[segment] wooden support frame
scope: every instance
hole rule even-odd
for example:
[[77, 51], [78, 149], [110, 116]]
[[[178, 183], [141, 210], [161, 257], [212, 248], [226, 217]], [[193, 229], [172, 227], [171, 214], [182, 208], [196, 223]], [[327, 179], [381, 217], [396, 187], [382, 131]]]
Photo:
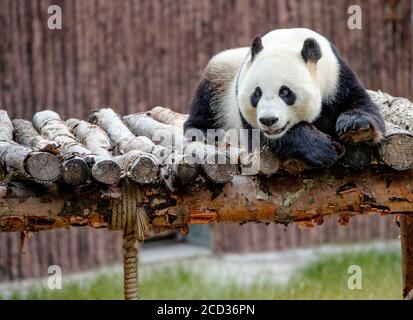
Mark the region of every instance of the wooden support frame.
[[[57, 114], [50, 111], [38, 112], [33, 119], [33, 123], [16, 119], [10, 121], [6, 112], [0, 110], [0, 139], [2, 150], [0, 157], [0, 232], [18, 231], [24, 233], [73, 226], [88, 226], [96, 228], [110, 228], [114, 204], [122, 195], [123, 184], [128, 180], [135, 181], [141, 197], [133, 206], [142, 207], [143, 219], [154, 232], [175, 229], [187, 233], [189, 224], [257, 222], [286, 224], [297, 222], [310, 226], [322, 224], [325, 216], [337, 216], [339, 224], [346, 224], [352, 216], [363, 214], [401, 214], [401, 235], [403, 266], [403, 297], [413, 300], [413, 164], [412, 103], [402, 98], [395, 98], [380, 92], [369, 92], [372, 98], [380, 108], [386, 120], [387, 133], [384, 141], [374, 148], [366, 144], [352, 145], [347, 144], [344, 156], [334, 167], [314, 170], [293, 159], [281, 162], [273, 155], [263, 152], [249, 154], [235, 146], [238, 151], [232, 154], [228, 144], [221, 142], [218, 146], [206, 145], [202, 142], [188, 140], [185, 146], [194, 145], [211, 150], [211, 158], [230, 150], [230, 157], [238, 160], [238, 165], [212, 165], [204, 163], [202, 175], [197, 164], [189, 166], [183, 159], [193, 154], [185, 147], [181, 156], [170, 163], [163, 158], [158, 151], [177, 152], [172, 145], [161, 146], [153, 142], [153, 128], [169, 130], [175, 138], [180, 135], [186, 116], [159, 106], [147, 113], [126, 116], [122, 118], [110, 109], [102, 109], [93, 114], [89, 121], [96, 122], [98, 126], [72, 119], [64, 123]], [[31, 154], [55, 158], [57, 173], [50, 177], [27, 170], [27, 158], [38, 160]], [[92, 168], [98, 163], [97, 156], [103, 156], [118, 169], [117, 179], [102, 180]], [[254, 164], [258, 158], [260, 162], [260, 174], [253, 176], [239, 176], [240, 168]], [[59, 128], [57, 138], [50, 134], [52, 141], [46, 140], [39, 133], [49, 136], [43, 125], [52, 125], [45, 118], [50, 117]], [[75, 162], [80, 163], [85, 170], [70, 170]], [[112, 170], [107, 167], [100, 173], [112, 175]], [[88, 134], [80, 130], [79, 123], [89, 130]], [[12, 148], [24, 151], [22, 155], [14, 153]], [[144, 154], [151, 161], [140, 162]], [[137, 165], [142, 169], [133, 174]], [[363, 173], [350, 168], [363, 169]], [[351, 134], [356, 138], [359, 132]]]
[[403, 297], [409, 300], [413, 300], [413, 216], [403, 215], [401, 217], [401, 241], [402, 259], [403, 281]]
[[[201, 177], [179, 192], [172, 192], [163, 185], [136, 185], [144, 191], [142, 204], [147, 210], [151, 228], [155, 231], [176, 229], [186, 233], [189, 224], [258, 222], [263, 223], [284, 223], [301, 222], [307, 225], [322, 224], [325, 216], [336, 216], [340, 223], [345, 224], [353, 216], [361, 214], [401, 214], [401, 235], [403, 266], [403, 297], [406, 297], [413, 287], [413, 171], [398, 172], [380, 167], [372, 167], [363, 173], [344, 168], [335, 168], [304, 172], [297, 176], [292, 176], [279, 174], [271, 177], [255, 176], [236, 176], [231, 182], [224, 185], [209, 184]], [[120, 196], [113, 192], [99, 189], [93, 185], [74, 190], [70, 188], [54, 185], [41, 187], [24, 183], [3, 181], [0, 185], [0, 232], [20, 231], [24, 233], [73, 226], [88, 226], [96, 228], [109, 228], [111, 219], [112, 197]]]
[[[324, 216], [335, 215], [342, 222], [357, 214], [413, 214], [413, 171], [400, 172], [373, 167], [362, 173], [343, 168], [332, 168], [322, 172], [318, 170], [305, 172], [297, 176], [291, 176], [279, 174], [271, 177], [247, 176], [236, 176], [231, 182], [224, 185], [208, 184], [201, 177], [178, 192], [172, 192], [162, 185], [153, 185], [141, 186], [144, 196], [141, 204], [146, 208], [152, 230], [159, 231], [174, 229], [185, 231], [189, 224], [220, 223], [241, 223], [250, 222], [287, 224], [294, 222], [321, 224]], [[0, 185], [0, 232], [17, 231], [36, 231], [73, 226], [89, 226], [97, 228], [109, 227], [111, 218], [111, 196], [117, 196], [115, 191], [103, 191], [92, 185], [75, 190], [54, 185], [31, 188], [27, 183], [9, 182]]]

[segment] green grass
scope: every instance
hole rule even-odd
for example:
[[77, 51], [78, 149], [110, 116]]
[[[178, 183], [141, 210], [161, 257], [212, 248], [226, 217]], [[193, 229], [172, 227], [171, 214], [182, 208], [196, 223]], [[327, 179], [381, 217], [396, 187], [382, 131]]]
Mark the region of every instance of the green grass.
[[[256, 280], [255, 284], [244, 286], [232, 281], [227, 282], [207, 280], [199, 276], [200, 272], [194, 272], [182, 265], [158, 268], [154, 270], [145, 269], [144, 276], [141, 280], [140, 290], [142, 299], [401, 299], [401, 269], [400, 254], [394, 251], [383, 251], [372, 250], [353, 253], [343, 253], [335, 255], [325, 255], [301, 270], [285, 286], [273, 285], [265, 275]], [[20, 299], [24, 297], [28, 299], [122, 299], [122, 278], [121, 274], [110, 275], [102, 274], [87, 284], [75, 283], [64, 284], [63, 290], [54, 291], [42, 288], [32, 288], [23, 296], [17, 292], [13, 295], [12, 299]], [[349, 265], [359, 265], [362, 269], [362, 290], [348, 290], [347, 282], [350, 275], [347, 272]], [[205, 268], [202, 272], [207, 273], [209, 269]]]

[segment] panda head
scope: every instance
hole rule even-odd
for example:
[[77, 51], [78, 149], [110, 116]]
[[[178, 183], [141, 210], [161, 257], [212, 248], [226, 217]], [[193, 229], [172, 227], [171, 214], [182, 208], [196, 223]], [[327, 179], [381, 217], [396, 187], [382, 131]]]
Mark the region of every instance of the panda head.
[[274, 46], [264, 47], [260, 37], [256, 37], [252, 45], [248, 59], [241, 70], [238, 81], [237, 97], [241, 113], [245, 120], [254, 128], [259, 128], [268, 139], [277, 139], [281, 137], [292, 127], [301, 121], [312, 122], [321, 114], [321, 91], [316, 79], [317, 62], [321, 57], [321, 49], [315, 39], [310, 38], [305, 40], [300, 50], [284, 49]]

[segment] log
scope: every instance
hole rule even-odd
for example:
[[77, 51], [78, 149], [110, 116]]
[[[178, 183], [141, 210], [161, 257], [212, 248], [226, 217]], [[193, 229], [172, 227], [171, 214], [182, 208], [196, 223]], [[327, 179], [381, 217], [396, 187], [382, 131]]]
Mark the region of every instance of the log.
[[[268, 177], [235, 176], [231, 183], [219, 186], [206, 183], [203, 179], [198, 179], [184, 189], [172, 193], [162, 184], [140, 186], [143, 195], [142, 202], [146, 209], [151, 227], [156, 231], [171, 229], [186, 230], [189, 223], [200, 224], [216, 222], [229, 223], [257, 222], [264, 223], [272, 222], [286, 224], [294, 222], [322, 222], [324, 216], [335, 215], [347, 220], [353, 215], [366, 214], [413, 214], [413, 171], [402, 172], [391, 170], [379, 166], [361, 173], [341, 167], [317, 172], [305, 172], [297, 176], [276, 175]], [[54, 189], [32, 188], [28, 185], [18, 186], [14, 183], [0, 184], [0, 231], [35, 231], [75, 225], [91, 225], [95, 227], [108, 227], [111, 215], [109, 200], [103, 197], [97, 188], [79, 190], [74, 192], [54, 185]]]
[[49, 152], [58, 156], [59, 152], [59, 146], [56, 142], [46, 139], [39, 134], [36, 130], [31, 122], [27, 120], [21, 119], [13, 119], [12, 122], [14, 130], [15, 141], [20, 144], [29, 148], [36, 149], [34, 150]]
[[90, 122], [97, 125], [107, 132], [110, 138], [118, 147], [122, 154], [132, 150], [138, 150], [155, 155], [159, 159], [166, 159], [169, 155], [167, 149], [161, 146], [156, 145], [148, 138], [144, 136], [135, 136], [122, 121], [118, 114], [116, 114], [111, 108], [102, 108], [94, 112], [93, 112], [89, 119]]
[[49, 153], [43, 152], [38, 152], [30, 148], [23, 147], [13, 141], [13, 126], [6, 111], [0, 110], [0, 164], [7, 170], [13, 169], [23, 174], [33, 178], [38, 182], [54, 182], [61, 176], [62, 168], [61, 161], [55, 156]]
[[[56, 112], [47, 110], [45, 111], [37, 112], [33, 117], [33, 125], [40, 133], [48, 139], [54, 141], [59, 144], [62, 156], [66, 158], [71, 157], [74, 155], [81, 157], [89, 164], [90, 164], [92, 177], [98, 182], [110, 185], [114, 185], [119, 182], [121, 173], [118, 165], [113, 160], [106, 156], [95, 155], [81, 143], [77, 141], [75, 137], [71, 132], [69, 127], [64, 123]], [[71, 179], [72, 182], [77, 180], [82, 181], [77, 178], [75, 179]]]
[[138, 136], [145, 136], [164, 147], [170, 149], [170, 155], [164, 162], [171, 165], [167, 168], [162, 169], [164, 178], [167, 176], [168, 183], [171, 187], [176, 184], [178, 181], [185, 184], [195, 179], [199, 172], [198, 168], [199, 164], [194, 162], [189, 161], [190, 156], [183, 153], [185, 141], [183, 134], [183, 130], [174, 126], [161, 123], [152, 118], [145, 113], [125, 116], [122, 119], [132, 133]]
[[[96, 165], [92, 167], [92, 176], [97, 177], [105, 176], [105, 184], [117, 185], [121, 179], [122, 175], [122, 170], [116, 160], [112, 158], [112, 154], [111, 152], [114, 148], [109, 138], [103, 130], [97, 126], [89, 123], [85, 121], [71, 118], [67, 120], [66, 123], [76, 137], [95, 157], [95, 163], [98, 158], [101, 165]], [[102, 171], [104, 170], [107, 172], [95, 172], [98, 171]]]
[[139, 159], [135, 156], [143, 157], [142, 161], [137, 162], [145, 164], [145, 169], [141, 174], [147, 174], [147, 176], [142, 176], [142, 182], [151, 183], [155, 181], [157, 177], [159, 163], [158, 159], [164, 157], [165, 148], [155, 145], [148, 137], [136, 137], [126, 126], [115, 112], [109, 108], [102, 108], [92, 113], [89, 119], [90, 122], [98, 126], [105, 131], [112, 141], [116, 146], [121, 154], [126, 154], [131, 151], [139, 151], [139, 153], [132, 154], [121, 163], [130, 163], [130, 159]]
[[219, 150], [213, 146], [199, 141], [194, 141], [192, 142], [187, 142], [184, 146], [184, 154], [185, 154], [191, 157], [187, 159], [192, 163], [196, 163], [200, 164], [202, 168], [204, 173], [208, 179], [215, 183], [224, 184], [232, 180], [233, 176], [236, 172], [235, 172], [234, 167], [230, 162], [230, 160], [226, 153]]
[[89, 180], [90, 176], [90, 169], [88, 164], [84, 158], [77, 156], [70, 156], [63, 160], [62, 169], [62, 180], [67, 184], [71, 186], [80, 186], [85, 184]]
[[137, 113], [123, 116], [122, 118], [123, 121], [133, 134], [137, 136], [144, 136], [149, 138], [152, 142], [158, 143], [162, 146], [166, 148], [172, 148], [178, 152], [182, 153], [183, 148], [185, 140], [183, 133], [183, 129], [170, 125], [159, 122], [154, 119], [150, 117], [150, 113]]
[[12, 142], [0, 141], [0, 164], [8, 170], [15, 170], [36, 180], [36, 182], [45, 183], [53, 182], [59, 179], [62, 173], [62, 162], [57, 157], [50, 153], [44, 152], [38, 152]]
[[106, 156], [110, 158], [115, 147], [110, 140], [106, 133], [99, 127], [86, 121], [72, 118], [67, 120], [66, 121], [66, 125], [70, 128], [72, 132], [75, 136], [77, 140], [84, 144], [91, 153], [102, 156]]
[[8, 182], [10, 183], [0, 185], [0, 231], [9, 231], [28, 230], [37, 231], [48, 230], [73, 226], [90, 226], [96, 228], [109, 227], [111, 212], [109, 208], [110, 204], [109, 200], [101, 197], [100, 193], [96, 188], [88, 190], [84, 190], [81, 188], [74, 190], [69, 190], [66, 188], [57, 188], [57, 185], [31, 187], [27, 185], [16, 182]]
[[403, 297], [406, 299], [413, 299], [410, 295], [413, 289], [413, 216], [401, 215], [401, 242], [402, 260], [403, 282]]
[[408, 99], [400, 97], [394, 97], [380, 91], [368, 91], [373, 101], [379, 108], [385, 120], [403, 129], [408, 131], [413, 132], [413, 103], [408, 100]]
[[350, 142], [345, 144], [345, 149], [344, 162], [351, 166], [354, 169], [358, 171], [362, 171], [367, 169], [369, 167], [372, 160], [372, 148], [369, 144], [365, 143], [352, 143]]
[[151, 183], [157, 176], [157, 168], [152, 163], [157, 161], [154, 157], [147, 153], [136, 150], [132, 150], [122, 155], [115, 156], [113, 157], [114, 146], [106, 132], [98, 126], [82, 120], [72, 119], [65, 121], [77, 138], [85, 144], [92, 153], [110, 158], [112, 158], [117, 164], [126, 174], [129, 178], [139, 183]]
[[384, 163], [397, 170], [407, 170], [413, 168], [413, 133], [403, 129], [391, 123], [386, 122], [386, 138], [384, 142], [380, 145], [378, 149], [379, 159]]
[[13, 126], [8, 115], [7, 111], [3, 110], [0, 110], [0, 141], [12, 141], [13, 139]]
[[114, 159], [119, 165], [126, 173], [127, 177], [134, 181], [138, 183], [145, 184], [153, 183], [157, 178], [159, 169], [157, 163], [158, 161], [155, 156], [149, 153], [144, 152], [137, 150], [132, 150], [122, 155], [114, 157]]
[[188, 114], [182, 114], [175, 112], [169, 108], [166, 108], [161, 106], [157, 106], [155, 107], [149, 111], [150, 116], [157, 121], [165, 124], [172, 125], [179, 128], [183, 128], [185, 122], [188, 118]]

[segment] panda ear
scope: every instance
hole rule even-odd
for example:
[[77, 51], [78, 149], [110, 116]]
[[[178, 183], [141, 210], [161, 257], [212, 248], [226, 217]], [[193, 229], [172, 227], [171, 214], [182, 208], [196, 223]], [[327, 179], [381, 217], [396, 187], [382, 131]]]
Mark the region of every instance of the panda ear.
[[301, 54], [303, 58], [306, 63], [317, 63], [317, 62], [322, 56], [321, 48], [320, 47], [318, 42], [313, 38], [307, 38], [304, 42], [303, 49], [302, 47]]
[[253, 62], [256, 56], [262, 51], [263, 47], [261, 38], [258, 34], [254, 39], [251, 48], [251, 62]]

